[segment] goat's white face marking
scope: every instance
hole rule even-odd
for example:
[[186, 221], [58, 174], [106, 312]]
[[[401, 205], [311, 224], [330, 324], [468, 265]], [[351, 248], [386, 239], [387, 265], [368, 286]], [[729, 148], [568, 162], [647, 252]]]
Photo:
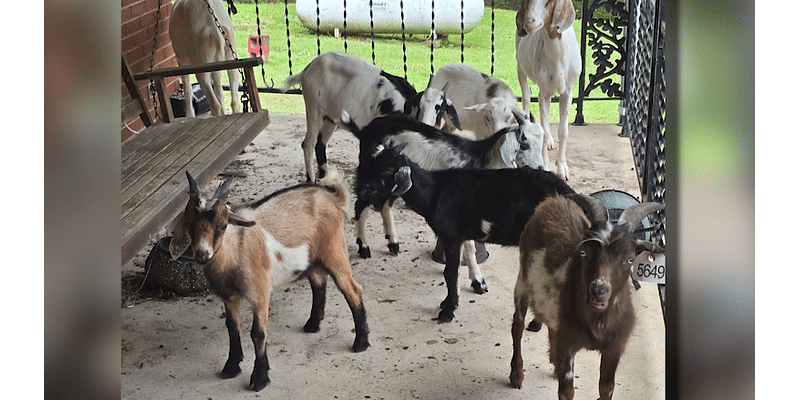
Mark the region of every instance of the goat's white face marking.
[[270, 271], [270, 281], [272, 286], [280, 286], [294, 281], [302, 273], [309, 268], [309, 249], [307, 245], [291, 248], [287, 247], [281, 243], [273, 236], [262, 227], [262, 231], [266, 238], [266, 243], [267, 253], [272, 267]]

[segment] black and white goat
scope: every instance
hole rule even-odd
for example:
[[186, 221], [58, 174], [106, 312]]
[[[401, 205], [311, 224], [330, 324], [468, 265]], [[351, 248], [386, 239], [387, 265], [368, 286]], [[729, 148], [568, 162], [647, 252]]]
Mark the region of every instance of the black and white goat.
[[234, 211], [226, 205], [231, 180], [222, 184], [211, 199], [205, 199], [201, 194], [197, 184], [188, 172], [189, 188], [189, 199], [185, 209], [176, 221], [170, 251], [173, 259], [178, 258], [190, 245], [196, 261], [201, 265], [212, 289], [225, 303], [226, 324], [230, 341], [230, 353], [221, 374], [221, 378], [233, 378], [241, 372], [239, 365], [243, 358], [240, 336], [240, 307], [242, 300], [249, 300], [253, 314], [253, 326], [250, 334], [255, 348], [255, 364], [250, 380], [251, 389], [258, 392], [269, 383], [266, 344], [267, 321], [272, 287], [307, 277], [311, 285], [313, 299], [310, 317], [303, 328], [305, 332], [317, 332], [324, 315], [327, 276], [331, 275], [345, 297], [353, 315], [356, 335], [352, 350], [358, 353], [368, 348], [368, 327], [359, 284], [353, 279], [343, 233], [346, 193], [336, 172], [332, 171], [322, 185], [304, 184], [280, 190], [253, 204]]
[[[395, 148], [422, 168], [429, 170], [439, 170], [453, 168], [486, 168], [495, 169], [525, 166], [537, 168], [542, 165], [541, 157], [542, 133], [538, 126], [526, 120], [519, 110], [514, 114], [520, 124], [500, 130], [488, 138], [480, 141], [475, 141], [440, 131], [430, 126], [406, 117], [393, 115], [377, 118], [361, 129], [348, 119], [345, 112], [343, 124], [351, 130], [360, 141], [359, 170], [369, 167], [371, 154], [377, 145]], [[357, 198], [355, 206], [355, 219], [357, 223], [357, 242], [359, 254], [364, 258], [369, 258], [371, 254], [366, 234], [366, 215], [362, 212], [372, 204], [369, 200], [362, 200], [360, 195], [361, 187], [356, 187]], [[469, 269], [472, 286], [477, 293], [483, 293], [488, 290], [476, 260], [474, 242], [466, 243], [465, 256]], [[375, 209], [381, 209], [384, 228], [390, 252], [395, 255], [400, 252], [391, 209], [392, 201], [390, 200]]]
[[427, 171], [393, 148], [378, 144], [361, 159], [357, 172], [358, 201], [380, 207], [391, 198], [402, 197], [408, 207], [423, 217], [442, 243], [446, 260], [444, 275], [448, 291], [447, 296], [441, 305], [438, 321], [450, 322], [458, 305], [459, 293], [457, 282], [461, 245], [468, 240], [475, 240], [509, 246], [517, 246], [521, 232], [538, 204], [546, 198], [558, 194], [575, 193], [565, 182], [550, 172], [528, 167], [496, 170], [476, 169], [450, 169], [438, 171]]
[[602, 203], [586, 195], [558, 196], [546, 200], [539, 205], [524, 230], [519, 240], [520, 256], [520, 268], [514, 293], [515, 311], [512, 326], [513, 352], [511, 364], [510, 382], [513, 387], [521, 388], [524, 377], [521, 349], [521, 341], [526, 313], [529, 307], [534, 313], [535, 319], [547, 325], [550, 346], [549, 355], [559, 382], [558, 399], [574, 399], [574, 358], [576, 353], [582, 349], [601, 351], [599, 390], [601, 400], [611, 400], [614, 388], [615, 372], [635, 322], [634, 310], [631, 302], [629, 276], [636, 254], [642, 250], [664, 251], [651, 243], [637, 242], [633, 232], [640, 221], [648, 215], [665, 207], [657, 203], [641, 203], [624, 210], [615, 226], [608, 222], [608, 213]]
[[[451, 101], [459, 115], [459, 119], [462, 130], [471, 131], [476, 139], [483, 139], [503, 128], [510, 126], [515, 122], [514, 109], [518, 109], [516, 97], [508, 86], [497, 77], [489, 76], [466, 64], [452, 63], [439, 68], [429, 84], [429, 90], [433, 88], [442, 89], [447, 87], [447, 96]], [[453, 132], [455, 128], [448, 119], [444, 118], [445, 123], [442, 129], [448, 132]]]
[[344, 110], [348, 112], [351, 120], [362, 127], [378, 116], [393, 114], [402, 114], [409, 115], [426, 124], [433, 125], [446, 113], [459, 127], [458, 116], [455, 109], [446, 97], [445, 91], [425, 91], [418, 93], [410, 83], [404, 79], [390, 74], [352, 55], [338, 52], [327, 52], [318, 56], [308, 64], [302, 72], [288, 77], [284, 83], [283, 92], [300, 83], [306, 108], [307, 127], [306, 135], [302, 144], [308, 182], [315, 182], [314, 154], [318, 165], [320, 178], [324, 176], [327, 162], [326, 147]]

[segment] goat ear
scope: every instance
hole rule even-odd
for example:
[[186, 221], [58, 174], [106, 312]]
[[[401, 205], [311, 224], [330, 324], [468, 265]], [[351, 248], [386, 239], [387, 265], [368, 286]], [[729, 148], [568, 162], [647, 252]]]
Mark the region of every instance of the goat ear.
[[394, 185], [392, 188], [391, 194], [397, 196], [401, 196], [407, 192], [412, 187], [413, 183], [411, 177], [411, 169], [408, 165], [404, 165], [399, 168], [394, 174]]
[[499, 139], [502, 143], [499, 149], [500, 153], [500, 157], [504, 165], [502, 168], [517, 168], [516, 164], [517, 154], [520, 148], [519, 143], [516, 139], [516, 133], [510, 130]]
[[170, 241], [169, 248], [170, 256], [173, 261], [177, 260], [189, 247], [191, 244], [191, 238], [185, 226], [184, 214], [182, 211], [173, 223], [173, 235]]
[[575, 19], [575, 10], [571, 0], [550, 0], [546, 5], [546, 12], [551, 18], [550, 30], [559, 37], [566, 30], [571, 27]]
[[484, 103], [480, 104], [474, 104], [476, 105], [462, 107], [462, 110], [469, 111], [481, 112], [482, 111], [488, 106], [488, 103]]
[[446, 100], [446, 106], [445, 110], [452, 123], [457, 129], [461, 130], [462, 128], [458, 114], [454, 105], [448, 100]]
[[246, 227], [251, 227], [255, 225], [257, 223], [254, 221], [247, 220], [236, 214], [232, 212], [228, 212], [228, 222], [231, 224]]

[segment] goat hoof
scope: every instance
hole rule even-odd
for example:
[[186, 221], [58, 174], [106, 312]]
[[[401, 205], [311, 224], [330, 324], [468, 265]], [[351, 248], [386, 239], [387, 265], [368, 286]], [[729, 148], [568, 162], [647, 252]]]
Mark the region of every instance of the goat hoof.
[[303, 328], [304, 332], [309, 333], [315, 333], [320, 331], [319, 321], [313, 321], [309, 319]]
[[454, 314], [452, 310], [442, 310], [437, 317], [438, 322], [450, 322], [454, 319]]
[[522, 382], [524, 378], [524, 374], [525, 373], [521, 372], [512, 371], [510, 378], [510, 382], [512, 387], [517, 389], [521, 389], [522, 387]]
[[258, 392], [265, 388], [270, 382], [270, 380], [266, 371], [263, 374], [263, 376], [257, 375], [255, 370], [251, 376], [250, 383], [250, 390]]
[[223, 369], [219, 374], [220, 378], [224, 379], [228, 379], [233, 378], [237, 376], [241, 373], [241, 369], [237, 363], [226, 363]]
[[358, 251], [358, 253], [362, 258], [366, 259], [371, 258], [371, 252], [369, 248], [370, 247], [360, 247]]
[[535, 320], [532, 320], [526, 329], [529, 331], [535, 332], [539, 332], [541, 330], [542, 326], [543, 325]]
[[356, 339], [353, 345], [352, 350], [354, 353], [357, 353], [365, 351], [370, 346], [369, 342], [365, 339], [365, 340]]
[[399, 243], [389, 243], [388, 246], [388, 248], [390, 252], [393, 256], [397, 256], [399, 253]]
[[472, 285], [471, 285], [476, 294], [483, 294], [487, 292], [488, 292], [488, 287], [485, 281], [486, 280], [481, 279], [481, 281], [475, 280], [472, 281]]

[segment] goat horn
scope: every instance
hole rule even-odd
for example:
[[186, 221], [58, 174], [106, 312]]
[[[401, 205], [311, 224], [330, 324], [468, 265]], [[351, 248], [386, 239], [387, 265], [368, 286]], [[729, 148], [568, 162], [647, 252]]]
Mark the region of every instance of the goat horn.
[[227, 198], [233, 178], [229, 178], [220, 185], [216, 191], [213, 197], [215, 199], [223, 199]]
[[521, 110], [520, 110], [516, 107], [512, 107], [512, 113], [518, 124], [519, 125], [521, 126], [525, 124], [527, 120]]
[[608, 220], [608, 213], [606, 207], [599, 201], [587, 195], [581, 194], [573, 194], [566, 196], [577, 203], [589, 219], [591, 223], [591, 230], [597, 230], [605, 226]]
[[188, 179], [189, 185], [189, 194], [191, 198], [199, 198], [200, 194], [198, 186], [196, 182], [189, 172], [187, 171], [186, 170], [186, 175]]
[[661, 210], [665, 208], [663, 204], [652, 202], [642, 203], [636, 204], [624, 210], [621, 215], [617, 223], [618, 226], [625, 224], [628, 224], [627, 230], [632, 233], [638, 225], [645, 217], [654, 212]]
[[446, 82], [441, 91], [442, 91], [443, 95], [444, 93], [445, 95], [449, 86], [450, 82], [448, 82], [450, 81]]
[[429, 81], [426, 86], [426, 88], [429, 88], [432, 82], [433, 77], [432, 73], [430, 76], [429, 74]]

